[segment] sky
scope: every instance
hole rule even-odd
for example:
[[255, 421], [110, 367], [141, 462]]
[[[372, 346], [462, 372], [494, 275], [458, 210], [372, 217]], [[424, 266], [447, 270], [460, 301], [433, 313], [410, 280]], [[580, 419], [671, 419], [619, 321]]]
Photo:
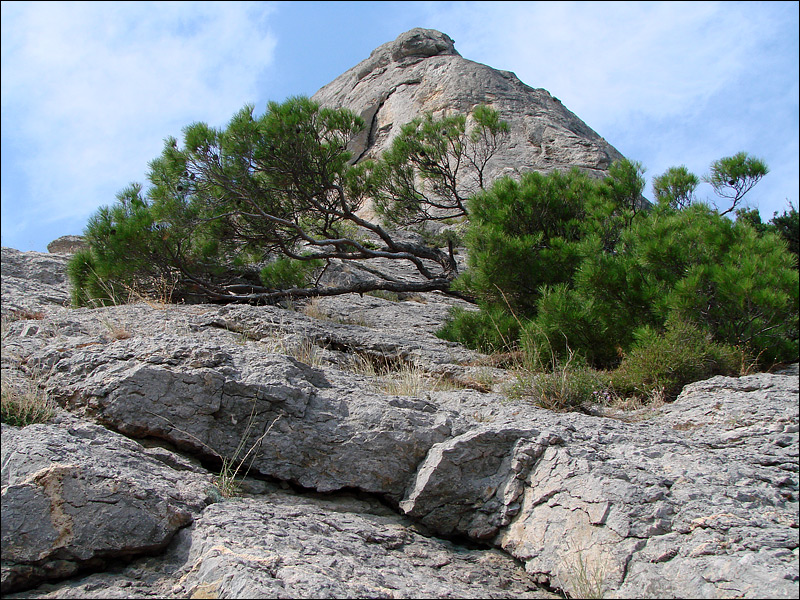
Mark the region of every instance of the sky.
[[[745, 198], [749, 207], [759, 209], [764, 221], [798, 203], [798, 54], [798, 2], [227, 2], [2, 2], [2, 178], [2, 246], [45, 252], [49, 242], [63, 235], [81, 235], [89, 218], [100, 206], [114, 204], [116, 193], [132, 182], [146, 183], [148, 162], [160, 155], [165, 137], [180, 137], [183, 126], [199, 121], [222, 127], [244, 104], [254, 104], [260, 114], [269, 102], [312, 93], [364, 59], [376, 47], [417, 26], [448, 33], [462, 57], [516, 74], [526, 85], [547, 90], [624, 155], [646, 167], [646, 197], [652, 197], [652, 178], [679, 164], [701, 177], [713, 161], [742, 151], [766, 161], [771, 171]], [[701, 200], [714, 201], [713, 189], [703, 182], [696, 192]]]

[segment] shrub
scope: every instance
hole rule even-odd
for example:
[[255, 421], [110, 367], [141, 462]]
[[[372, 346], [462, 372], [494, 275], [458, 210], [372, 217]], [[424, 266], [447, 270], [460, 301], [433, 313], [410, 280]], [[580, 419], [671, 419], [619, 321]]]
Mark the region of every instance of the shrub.
[[571, 353], [566, 360], [554, 359], [552, 368], [530, 371], [518, 379], [512, 390], [512, 394], [528, 398], [537, 405], [552, 410], [573, 410], [589, 403], [605, 402], [611, 397], [608, 379], [603, 374], [590, 368], [580, 356]]
[[[741, 347], [758, 356], [764, 366], [777, 361], [796, 360], [798, 353], [798, 275], [795, 257], [786, 250], [785, 243], [773, 233], [760, 234], [746, 223], [735, 223], [702, 204], [694, 204], [681, 211], [662, 207], [640, 216], [623, 232], [613, 252], [604, 252], [598, 237], [589, 236], [581, 242], [583, 257], [570, 282], [541, 289], [534, 326], [523, 333], [523, 344], [543, 344], [544, 351], [563, 357], [567, 347], [582, 354], [596, 367], [615, 368], [622, 354], [630, 350], [636, 341], [634, 334], [641, 327], [662, 331], [669, 319], [695, 323], [717, 343]], [[565, 342], [551, 346], [547, 344], [559, 339]]]
[[623, 359], [620, 365], [611, 375], [612, 385], [618, 394], [646, 398], [662, 391], [666, 400], [674, 400], [686, 384], [716, 375], [738, 375], [742, 361], [742, 351], [732, 346], [714, 342], [710, 334], [695, 324], [671, 318], [663, 332], [658, 332], [650, 328], [642, 328], [636, 332], [636, 341], [632, 349]]
[[491, 188], [475, 196], [470, 203], [470, 222], [466, 237], [469, 248], [469, 269], [457, 286], [476, 295], [486, 304], [506, 306], [522, 315], [534, 313], [541, 286], [568, 281], [579, 261], [573, 244], [581, 237], [581, 224], [586, 214], [587, 198], [594, 193], [594, 184], [586, 175], [574, 170], [567, 173], [556, 172], [546, 175], [534, 172], [524, 174], [519, 182], [508, 178], [497, 181]]
[[478, 311], [470, 311], [455, 307], [451, 312], [446, 323], [435, 333], [439, 337], [446, 340], [458, 342], [470, 348], [489, 353], [514, 351], [519, 338], [520, 322], [512, 314], [498, 306], [489, 305]]
[[105, 285], [97, 272], [97, 265], [90, 249], [84, 249], [74, 253], [67, 266], [67, 271], [71, 285], [70, 292], [73, 306], [93, 306], [113, 303], [106, 290]]
[[314, 271], [324, 265], [323, 261], [313, 260], [301, 260], [286, 258], [279, 258], [261, 269], [260, 276], [261, 280], [264, 286], [271, 289], [280, 289], [299, 288], [307, 286], [311, 281]]

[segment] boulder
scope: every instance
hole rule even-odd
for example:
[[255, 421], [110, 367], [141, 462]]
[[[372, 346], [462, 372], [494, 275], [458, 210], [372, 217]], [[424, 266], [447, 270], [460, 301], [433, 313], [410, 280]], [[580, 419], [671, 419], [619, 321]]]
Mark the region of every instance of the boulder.
[[62, 236], [49, 243], [47, 247], [48, 252], [52, 253], [73, 254], [80, 250], [87, 248], [88, 244], [83, 236], [71, 235], [65, 235], [67, 236]]
[[64, 416], [59, 422], [23, 427], [2, 426], [2, 593], [28, 588], [43, 581], [68, 577], [85, 568], [100, 568], [106, 561], [157, 552], [168, 544], [178, 529], [189, 524], [211, 500], [209, 493], [211, 478], [176, 456], [172, 462], [185, 465], [181, 472], [152, 455], [136, 442], [99, 426]]

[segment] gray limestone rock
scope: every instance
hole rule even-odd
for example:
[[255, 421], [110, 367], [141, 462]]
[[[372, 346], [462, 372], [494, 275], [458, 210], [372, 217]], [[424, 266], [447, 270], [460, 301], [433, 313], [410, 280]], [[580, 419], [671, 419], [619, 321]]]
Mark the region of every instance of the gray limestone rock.
[[447, 35], [434, 30], [416, 28], [375, 49], [369, 57], [319, 90], [312, 98], [324, 105], [348, 108], [366, 120], [366, 129], [352, 147], [356, 159], [377, 158], [398, 134], [402, 125], [427, 112], [440, 115], [454, 111], [468, 114], [478, 104], [487, 104], [500, 112], [501, 118], [509, 122], [511, 133], [507, 145], [491, 162], [488, 171], [491, 180], [503, 175], [516, 175], [529, 170], [548, 171], [575, 167], [602, 176], [612, 161], [623, 158], [620, 153], [546, 91], [529, 87], [509, 71], [502, 71], [462, 58]]
[[57, 423], [32, 425], [22, 428], [2, 425], [2, 593], [28, 588], [44, 580], [65, 578], [84, 568], [98, 568], [104, 561], [155, 552], [166, 546], [179, 528], [187, 525], [209, 502], [210, 477], [200, 472], [174, 470], [150, 455], [137, 443], [99, 426], [64, 417]]
[[115, 571], [99, 572], [57, 584], [44, 585], [34, 590], [5, 596], [11, 598], [352, 598], [555, 598], [559, 597], [541, 589], [516, 561], [496, 549], [472, 548], [428, 536], [413, 523], [378, 502], [348, 494], [310, 496], [272, 489], [265, 494], [212, 505], [189, 527], [182, 529], [159, 559], [140, 558]]
[[2, 303], [0, 307], [3, 316], [7, 317], [21, 313], [49, 312], [69, 304], [70, 296], [67, 283], [66, 266], [69, 257], [65, 255], [34, 252], [21, 252], [11, 248], [3, 247], [0, 251], [2, 255], [2, 269], [0, 276], [2, 283]]
[[[798, 427], [797, 370], [735, 378], [719, 377], [690, 385], [676, 402], [657, 408], [599, 416], [554, 413], [499, 394], [463, 389], [421, 391], [404, 396], [387, 394], [374, 374], [347, 368], [348, 357], [384, 357], [386, 364], [426, 366], [432, 375], [472, 368], [460, 363], [480, 360], [481, 356], [435, 338], [433, 332], [447, 313], [448, 301], [436, 293], [402, 301], [366, 296], [331, 298], [291, 310], [279, 307], [126, 305], [92, 310], [76, 309], [45, 315], [33, 329], [27, 320], [7, 324], [3, 341], [3, 373], [37, 372], [41, 384], [62, 406], [132, 437], [168, 441], [196, 457], [235, 459], [248, 450], [249, 472], [324, 492], [352, 489], [378, 495], [436, 535], [465, 536], [491, 544], [522, 561], [531, 577], [574, 595], [597, 594], [646, 597], [741, 594], [754, 597], [766, 588], [777, 598], [797, 593]], [[271, 575], [256, 575], [258, 560], [243, 570], [239, 591], [275, 584]], [[338, 589], [341, 594], [357, 594], [341, 582], [300, 580], [293, 589]], [[223, 568], [217, 556], [202, 560], [210, 575]], [[173, 458], [166, 465], [192, 465]], [[35, 497], [24, 505], [36, 510]], [[215, 583], [203, 577], [196, 586]]]
[[88, 244], [83, 236], [69, 235], [62, 236], [51, 242], [47, 245], [48, 252], [52, 253], [73, 254], [80, 250], [87, 248]]
[[545, 598], [554, 596], [539, 589], [535, 581], [509, 557], [495, 550], [469, 549], [420, 534], [411, 521], [359, 500], [300, 498], [282, 493], [268, 496], [214, 505], [193, 525], [191, 547], [181, 579], [181, 590], [188, 595], [203, 591], [227, 598], [304, 598], [319, 597], [342, 598]]
[[[320, 322], [301, 314], [275, 308], [191, 306], [154, 311], [145, 304], [94, 310], [75, 309], [55, 322], [56, 337], [26, 336], [18, 323], [7, 334], [5, 359], [25, 355], [25, 368], [41, 373], [42, 385], [64, 405], [131, 437], [162, 439], [206, 458], [236, 460], [253, 448], [247, 460], [253, 471], [324, 492], [352, 487], [401, 499], [408, 480], [430, 447], [451, 434], [450, 414], [440, 412], [424, 400], [383, 395], [342, 369], [324, 370], [306, 363], [316, 363], [315, 352], [326, 354], [325, 345], [336, 345], [335, 359], [344, 353], [341, 349], [391, 356], [392, 349], [399, 353], [404, 340], [399, 335], [394, 339], [361, 326]], [[113, 332], [121, 328], [126, 332], [122, 339], [115, 339]], [[297, 338], [309, 340], [304, 346]]]

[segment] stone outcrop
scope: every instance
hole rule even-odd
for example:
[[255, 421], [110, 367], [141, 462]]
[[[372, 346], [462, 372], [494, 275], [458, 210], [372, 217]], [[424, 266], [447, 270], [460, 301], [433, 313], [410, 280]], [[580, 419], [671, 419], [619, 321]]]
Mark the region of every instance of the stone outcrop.
[[487, 172], [491, 180], [503, 175], [516, 175], [529, 170], [548, 171], [577, 167], [589, 173], [602, 175], [613, 161], [623, 158], [621, 154], [548, 92], [525, 85], [511, 72], [498, 70], [460, 57], [450, 36], [434, 30], [416, 28], [374, 50], [369, 57], [319, 90], [312, 98], [326, 106], [349, 108], [364, 119], [367, 127], [351, 148], [357, 160], [378, 157], [398, 134], [402, 125], [427, 112], [439, 116], [451, 112], [468, 113], [478, 104], [487, 104], [500, 112], [501, 118], [510, 124], [509, 141], [488, 166]]
[[67, 285], [66, 267], [69, 257], [65, 255], [34, 252], [21, 252], [15, 249], [4, 247], [0, 251], [2, 255], [2, 270], [3, 300], [0, 310], [4, 316], [14, 312], [28, 311], [35, 312], [51, 312], [68, 304], [70, 297]]
[[[555, 588], [575, 597], [601, 593], [609, 597], [796, 597], [798, 590], [798, 369], [692, 383], [673, 404], [601, 416], [555, 413], [504, 396], [502, 382], [511, 374], [482, 365], [482, 356], [432, 335], [454, 300], [432, 293], [400, 301], [368, 296], [328, 298], [303, 307], [187, 306], [144, 303], [91, 310], [55, 307], [34, 318], [6, 318], [3, 335], [3, 379], [30, 378], [68, 411], [46, 425], [3, 427], [3, 591], [17, 597], [310, 597], [444, 597], [548, 597]], [[3, 251], [3, 304], [20, 302], [18, 287], [5, 285], [41, 257]], [[221, 465], [245, 459], [239, 500], [225, 501], [213, 484]], [[410, 373], [422, 386], [395, 385]]]
[[161, 453], [150, 454], [136, 442], [106, 429], [66, 415], [50, 424], [39, 424], [21, 428], [2, 425], [2, 587], [4, 591], [25, 587], [50, 579], [63, 579], [83, 568], [101, 568], [107, 560], [125, 558], [163, 549], [179, 529], [187, 525], [210, 503], [211, 477], [175, 454], [165, 465]]
[[87, 248], [88, 246], [83, 236], [69, 235], [62, 236], [49, 243], [47, 247], [48, 252], [52, 253], [73, 254], [80, 250]]

